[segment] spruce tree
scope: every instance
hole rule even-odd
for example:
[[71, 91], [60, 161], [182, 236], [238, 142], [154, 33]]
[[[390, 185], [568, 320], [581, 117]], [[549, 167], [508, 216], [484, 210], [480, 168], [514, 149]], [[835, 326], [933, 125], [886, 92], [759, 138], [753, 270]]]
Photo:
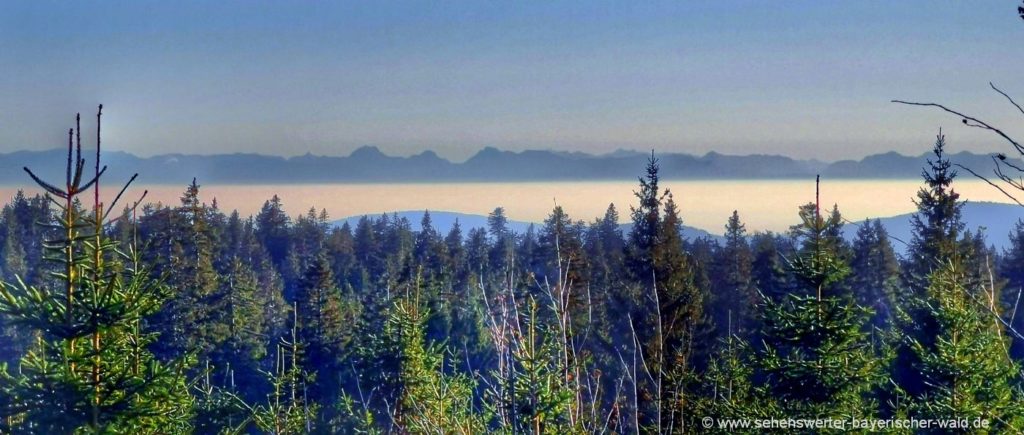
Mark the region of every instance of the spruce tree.
[[243, 400], [236, 400], [237, 405], [242, 407], [248, 416], [240, 425], [232, 429], [233, 433], [243, 433], [254, 429], [261, 433], [280, 435], [299, 433], [310, 433], [317, 429], [315, 420], [321, 408], [320, 404], [310, 399], [307, 393], [313, 374], [303, 369], [306, 345], [298, 334], [298, 309], [293, 306], [290, 333], [287, 337], [280, 337], [273, 354], [272, 371], [263, 372], [271, 385], [271, 391], [267, 394], [264, 403], [250, 404]]
[[757, 296], [754, 287], [752, 272], [753, 255], [747, 240], [745, 225], [741, 222], [738, 212], [734, 211], [725, 226], [725, 244], [715, 253], [714, 275], [712, 282], [713, 293], [711, 297], [712, 315], [718, 337], [728, 337], [734, 335], [744, 338], [749, 337], [756, 311]]
[[[1010, 247], [1001, 258], [999, 265], [999, 275], [1007, 281], [1002, 302], [1004, 316], [1010, 328], [1019, 333], [1024, 333], [1024, 305], [1022, 301], [1024, 294], [1024, 220], [1019, 220], [1015, 225], [1009, 236]], [[1012, 339], [1011, 354], [1018, 361], [1024, 359], [1024, 341], [1011, 334]]]
[[181, 206], [174, 210], [176, 225], [168, 229], [173, 236], [169, 241], [173, 254], [168, 260], [167, 268], [161, 272], [160, 278], [179, 290], [169, 302], [167, 309], [159, 313], [152, 322], [167, 338], [166, 343], [160, 343], [160, 353], [166, 355], [178, 355], [197, 350], [201, 359], [209, 358], [228, 337], [230, 327], [225, 308], [227, 301], [222, 290], [221, 276], [214, 268], [216, 240], [209, 221], [210, 209], [199, 199], [200, 187], [194, 178], [181, 198]]
[[907, 343], [917, 358], [914, 367], [921, 375], [923, 387], [915, 396], [911, 406], [911, 415], [921, 419], [949, 420], [966, 418], [970, 423], [980, 418], [988, 420], [994, 432], [1018, 433], [1024, 429], [1024, 404], [1019, 386], [1020, 366], [1010, 356], [1008, 339], [991, 306], [986, 309], [985, 302], [977, 298], [978, 290], [967, 288], [970, 282], [960, 256], [955, 255], [931, 274], [928, 287], [923, 297], [913, 299], [910, 309], [917, 313], [916, 319], [926, 319], [934, 338], [917, 339], [913, 336], [906, 336]]
[[232, 360], [255, 364], [268, 354], [264, 338], [267, 334], [266, 318], [263, 313], [268, 304], [266, 294], [260, 291], [259, 277], [252, 267], [237, 257], [233, 257], [230, 272], [224, 277], [222, 293], [225, 299], [224, 305], [228, 332], [223, 348], [230, 350]]
[[[57, 433], [188, 432], [190, 425], [191, 401], [182, 360], [167, 362], [158, 360], [147, 350], [157, 336], [141, 331], [142, 319], [159, 309], [170, 293], [169, 289], [152, 279], [135, 251], [123, 252], [105, 234], [108, 212], [116, 206], [116, 200], [107, 205], [99, 203], [100, 179], [106, 168], [100, 169], [99, 127], [97, 133], [95, 171], [92, 176], [85, 175], [85, 160], [81, 157], [80, 132], [77, 146], [72, 146], [72, 135], [79, 127], [69, 133], [66, 179], [63, 188], [41, 180], [26, 168], [29, 174], [58, 204], [59, 218], [51, 224], [62, 230], [62, 236], [45, 242], [45, 257], [63, 267], [47, 284], [31, 285], [20, 279], [0, 285], [0, 310], [21, 326], [38, 331], [39, 339], [14, 372], [5, 366], [0, 373], [0, 396], [3, 432]], [[92, 186], [93, 210], [87, 213], [75, 206], [76, 201], [87, 194]]]
[[315, 397], [327, 398], [337, 392], [337, 378], [334, 374], [345, 357], [353, 337], [353, 326], [359, 316], [359, 307], [352, 297], [344, 298], [335, 281], [326, 256], [318, 255], [306, 270], [300, 282], [296, 300], [298, 329], [298, 337], [305, 345], [304, 370], [311, 373], [319, 371], [321, 375], [313, 391]]
[[256, 236], [267, 250], [273, 263], [279, 267], [283, 264], [288, 251], [288, 238], [291, 222], [283, 208], [283, 204], [279, 196], [275, 195], [265, 203], [256, 217]]
[[887, 232], [879, 220], [866, 220], [859, 227], [853, 243], [853, 257], [851, 263], [850, 285], [854, 291], [855, 299], [859, 305], [870, 308], [875, 312], [871, 325], [886, 330], [893, 320], [894, 306], [900, 291], [900, 272], [898, 260], [894, 251]]
[[684, 391], [685, 378], [690, 372], [690, 359], [693, 348], [693, 337], [702, 315], [704, 294], [694, 283], [694, 266], [684, 250], [678, 208], [669, 190], [662, 193], [659, 187], [658, 164], [652, 153], [646, 168], [646, 176], [640, 178], [640, 190], [634, 192], [640, 204], [630, 208], [633, 226], [629, 234], [626, 250], [626, 266], [633, 285], [629, 292], [616, 296], [630, 311], [625, 322], [620, 319], [620, 323], [634, 322], [627, 331], [620, 332], [624, 337], [633, 336], [641, 344], [649, 371], [648, 381], [638, 387], [653, 398], [641, 412], [645, 424], [655, 430], [679, 426], [687, 409]]
[[488, 226], [487, 230], [490, 235], [492, 243], [489, 253], [489, 263], [494, 271], [501, 271], [511, 266], [515, 245], [513, 232], [508, 227], [508, 221], [503, 207], [496, 207], [488, 216], [487, 220]]
[[604, 215], [591, 224], [586, 233], [585, 246], [587, 257], [591, 259], [591, 281], [600, 294], [607, 292], [613, 284], [622, 277], [623, 269], [625, 240], [619, 224], [619, 215], [614, 205], [610, 204]]
[[916, 294], [922, 294], [928, 286], [928, 276], [935, 267], [944, 263], [956, 253], [965, 226], [962, 220], [961, 211], [963, 204], [959, 199], [959, 195], [951, 186], [957, 174], [945, 153], [945, 136], [940, 132], [937, 136], [933, 149], [934, 159], [927, 159], [928, 168], [921, 173], [926, 185], [918, 191], [916, 200], [917, 212], [911, 219], [912, 237], [910, 241], [907, 260], [903, 267], [905, 284]]
[[487, 428], [487, 419], [475, 409], [474, 394], [475, 384], [469, 376], [462, 374], [448, 374], [445, 362], [445, 351], [440, 345], [427, 343], [425, 326], [431, 313], [423, 306], [418, 289], [412, 294], [398, 299], [392, 307], [385, 331], [389, 338], [389, 342], [395, 345], [394, 351], [400, 358], [398, 375], [403, 386], [395, 414], [401, 431], [412, 433], [455, 433], [468, 434], [485, 432]]
[[[928, 159], [928, 167], [921, 173], [926, 184], [917, 193], [917, 213], [911, 218], [912, 236], [909, 246], [907, 257], [902, 266], [904, 291], [900, 292], [897, 303], [900, 331], [904, 337], [898, 349], [894, 378], [901, 391], [913, 397], [919, 397], [929, 389], [920, 371], [916, 369], [921, 363], [921, 355], [908, 347], [908, 343], [919, 343], [926, 348], [930, 348], [938, 338], [936, 319], [921, 303], [929, 303], [929, 278], [935, 269], [943, 266], [955, 258], [960, 262], [970, 262], [969, 253], [965, 248], [963, 234], [965, 225], [962, 220], [961, 211], [963, 204], [951, 184], [957, 175], [945, 153], [945, 138], [940, 131], [933, 148], [934, 159]], [[967, 289], [974, 290], [979, 286], [966, 284]]]
[[825, 220], [817, 207], [800, 207], [802, 224], [794, 229], [802, 248], [789, 263], [790, 269], [804, 291], [766, 299], [763, 308], [761, 337], [765, 346], [758, 354], [757, 369], [765, 381], [770, 400], [774, 400], [782, 415], [798, 418], [873, 418], [878, 406], [871, 394], [883, 383], [886, 360], [873, 345], [867, 327], [872, 311], [855, 304], [850, 296], [839, 290], [836, 285], [849, 273], [849, 267], [838, 254], [838, 246], [830, 236], [830, 229], [839, 223], [834, 214]]
[[766, 384], [758, 382], [755, 369], [758, 364], [756, 352], [748, 343], [733, 334], [721, 340], [714, 358], [709, 359], [708, 367], [701, 375], [700, 390], [701, 394], [695, 401], [695, 410], [687, 420], [688, 427], [702, 427], [705, 433], [731, 433], [737, 430], [715, 427], [707, 428], [697, 417], [703, 418], [743, 420], [774, 418], [783, 415], [776, 401], [772, 400]]

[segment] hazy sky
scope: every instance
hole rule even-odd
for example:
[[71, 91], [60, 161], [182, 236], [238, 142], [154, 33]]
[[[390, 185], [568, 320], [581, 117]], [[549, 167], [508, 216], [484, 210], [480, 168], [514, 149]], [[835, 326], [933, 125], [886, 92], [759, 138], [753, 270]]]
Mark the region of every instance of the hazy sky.
[[410, 155], [428, 148], [459, 161], [486, 145], [513, 150], [546, 148], [601, 153], [621, 148], [702, 154], [712, 149], [727, 154], [772, 153], [832, 160], [891, 150], [917, 155], [928, 150], [938, 127], [944, 126], [953, 150], [989, 151], [1000, 144], [990, 135], [960, 126], [958, 120], [935, 111], [887, 103], [892, 98], [943, 101], [1008, 127], [1024, 126], [1024, 119], [987, 87], [990, 80], [1024, 101], [1024, 22], [1015, 14], [1019, 1], [710, 1], [664, 2], [322, 2], [10, 2], [0, 12], [0, 150], [57, 148], [76, 111], [85, 113], [91, 126], [95, 104], [105, 103], [104, 141], [112, 147], [138, 154], [252, 152], [284, 155], [313, 154], [346, 155], [360, 145], [376, 145], [389, 154]]

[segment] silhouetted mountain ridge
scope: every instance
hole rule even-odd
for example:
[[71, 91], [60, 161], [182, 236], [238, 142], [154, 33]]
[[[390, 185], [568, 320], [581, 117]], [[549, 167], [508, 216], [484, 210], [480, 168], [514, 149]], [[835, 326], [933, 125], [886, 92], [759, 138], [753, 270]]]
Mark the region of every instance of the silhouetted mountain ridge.
[[[288, 158], [248, 153], [205, 155], [171, 153], [142, 158], [125, 152], [107, 152], [104, 161], [110, 165], [112, 177], [126, 178], [132, 174], [128, 170], [143, 174], [141, 182], [183, 184], [195, 177], [204, 183], [249, 183], [272, 184], [350, 182], [413, 182], [634, 180], [642, 171], [649, 154], [626, 150], [618, 150], [602, 155], [548, 150], [506, 151], [491, 147], [484, 148], [464, 162], [454, 163], [429, 150], [407, 157], [389, 156], [374, 146], [363, 146], [344, 157], [307, 154]], [[871, 155], [859, 160], [846, 160], [829, 163], [816, 160], [802, 160], [779, 155], [730, 155], [710, 152], [702, 156], [680, 153], [658, 154], [662, 179], [804, 179], [818, 174], [831, 179], [918, 179], [929, 155], [907, 156], [893, 152]], [[0, 152], [0, 184], [22, 184], [27, 181], [20, 168], [27, 166], [46, 177], [58, 177], [67, 152], [63, 150]], [[953, 161], [987, 174], [993, 163], [988, 155], [961, 152], [950, 156]]]

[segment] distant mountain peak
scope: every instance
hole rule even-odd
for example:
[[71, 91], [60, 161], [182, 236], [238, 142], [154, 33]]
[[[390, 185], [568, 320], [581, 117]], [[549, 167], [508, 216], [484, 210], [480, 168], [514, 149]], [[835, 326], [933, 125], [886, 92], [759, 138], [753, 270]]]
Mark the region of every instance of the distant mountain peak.
[[466, 163], [473, 162], [477, 162], [481, 160], [489, 160], [496, 159], [508, 154], [515, 154], [510, 152], [500, 150], [492, 146], [488, 146], [483, 148], [470, 158]]
[[378, 147], [371, 145], [365, 145], [358, 148], [352, 152], [349, 156], [349, 158], [355, 158], [359, 159], [388, 157], [380, 151]]
[[437, 154], [432, 150], [426, 150], [422, 152], [411, 157], [416, 159], [423, 160], [444, 160]]

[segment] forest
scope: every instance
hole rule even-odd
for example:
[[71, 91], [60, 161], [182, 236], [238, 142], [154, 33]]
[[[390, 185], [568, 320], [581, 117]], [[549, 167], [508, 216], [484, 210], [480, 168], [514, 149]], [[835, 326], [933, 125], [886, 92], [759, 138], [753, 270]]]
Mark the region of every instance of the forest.
[[[638, 178], [633, 204], [609, 205], [604, 216], [587, 223], [555, 206], [544, 223], [519, 234], [509, 229], [504, 208], [494, 208], [486, 228], [435, 229], [428, 211], [418, 223], [391, 214], [338, 226], [316, 208], [301, 216], [288, 216], [279, 197], [269, 198], [255, 217], [219, 209], [215, 199], [204, 197], [199, 179], [184, 184], [179, 204], [150, 204], [129, 188], [122, 202], [100, 203], [100, 192], [119, 191], [121, 180], [103, 179], [98, 132], [95, 156], [83, 156], [79, 129], [68, 134], [67, 179], [57, 183], [26, 174], [46, 193], [14, 196], [0, 214], [0, 415], [0, 433], [687, 433], [760, 431], [706, 425], [702, 419], [984, 419], [992, 433], [1024, 431], [1023, 315], [1017, 315], [1024, 283], [1024, 223], [1018, 223], [1005, 253], [986, 246], [983, 233], [966, 231], [955, 186], [957, 171], [945, 154], [944, 137], [938, 136], [917, 196], [912, 240], [892, 240], [877, 221], [848, 223], [835, 204], [843, 199], [810, 197], [793, 207], [793, 225], [787, 233], [748, 232], [739, 213], [723, 217], [723, 241], [682, 238], [679, 199], [659, 183], [659, 160], [653, 154]], [[841, 237], [845, 224], [858, 227], [853, 241]], [[929, 432], [918, 428], [891, 427], [890, 432]], [[906, 244], [906, 255], [898, 255], [895, 244]]]

